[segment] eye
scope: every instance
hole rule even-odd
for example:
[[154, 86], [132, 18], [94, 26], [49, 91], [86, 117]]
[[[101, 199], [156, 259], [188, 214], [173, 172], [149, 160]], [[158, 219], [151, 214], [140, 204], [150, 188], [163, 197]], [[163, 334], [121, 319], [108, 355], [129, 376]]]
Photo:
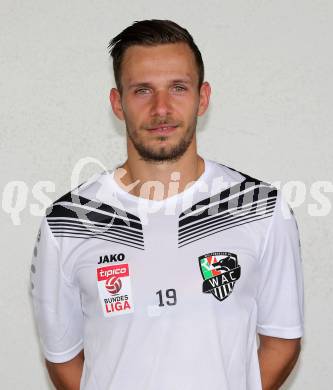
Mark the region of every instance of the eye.
[[174, 87], [173, 85], [173, 90], [177, 92], [182, 92], [186, 90], [186, 87], [182, 85], [175, 85]]
[[140, 94], [142, 95], [147, 94], [149, 93], [149, 89], [147, 88], [139, 88], [135, 90], [135, 94]]

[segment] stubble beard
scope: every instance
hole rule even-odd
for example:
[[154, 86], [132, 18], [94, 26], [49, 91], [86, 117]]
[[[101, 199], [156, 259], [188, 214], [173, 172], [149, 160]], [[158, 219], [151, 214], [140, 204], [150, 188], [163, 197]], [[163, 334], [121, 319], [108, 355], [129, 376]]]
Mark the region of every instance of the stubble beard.
[[[194, 121], [189, 125], [184, 135], [177, 144], [171, 147], [158, 146], [154, 147], [149, 147], [139, 140], [136, 134], [136, 131], [132, 132], [127, 129], [127, 133], [139, 155], [145, 161], [155, 162], [176, 161], [185, 153], [192, 141], [196, 130], [197, 118], [195, 117]], [[160, 136], [156, 139], [161, 142], [167, 140], [168, 136]]]

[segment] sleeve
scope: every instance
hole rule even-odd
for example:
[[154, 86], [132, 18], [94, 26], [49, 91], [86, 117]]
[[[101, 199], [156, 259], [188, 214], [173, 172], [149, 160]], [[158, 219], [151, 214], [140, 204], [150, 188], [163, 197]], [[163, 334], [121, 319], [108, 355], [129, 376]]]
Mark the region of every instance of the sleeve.
[[267, 233], [260, 261], [260, 278], [257, 299], [258, 310], [257, 331], [260, 334], [275, 337], [290, 339], [302, 337], [304, 332], [304, 300], [302, 264], [300, 243], [297, 223], [292, 210], [284, 199], [280, 191], [278, 191], [277, 199], [275, 209]]
[[61, 252], [58, 244], [50, 229], [46, 217], [44, 217], [41, 223], [34, 248], [30, 274], [31, 286], [31, 293], [34, 315], [40, 340], [42, 350], [46, 360], [56, 363], [64, 362], [72, 359], [83, 349], [83, 316], [81, 307], [80, 294], [78, 288], [70, 283], [64, 276], [61, 264]]

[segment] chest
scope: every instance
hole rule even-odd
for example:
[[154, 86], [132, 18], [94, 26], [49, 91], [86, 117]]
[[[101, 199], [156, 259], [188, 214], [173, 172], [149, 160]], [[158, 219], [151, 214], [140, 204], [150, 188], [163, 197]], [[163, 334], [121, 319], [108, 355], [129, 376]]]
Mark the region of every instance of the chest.
[[73, 279], [80, 289], [83, 312], [89, 318], [99, 317], [110, 318], [126, 315], [155, 317], [166, 313], [171, 316], [197, 314], [207, 315], [209, 311], [223, 308], [231, 312], [245, 310], [255, 298], [260, 274], [260, 257], [266, 228], [265, 223], [259, 221], [251, 224], [246, 224], [230, 229], [212, 230], [207, 226], [194, 230], [183, 231], [178, 219], [170, 216], [162, 219], [151, 217], [148, 223], [142, 225], [140, 242], [135, 231], [114, 237], [108, 235], [101, 237], [82, 241], [71, 253], [68, 259]]

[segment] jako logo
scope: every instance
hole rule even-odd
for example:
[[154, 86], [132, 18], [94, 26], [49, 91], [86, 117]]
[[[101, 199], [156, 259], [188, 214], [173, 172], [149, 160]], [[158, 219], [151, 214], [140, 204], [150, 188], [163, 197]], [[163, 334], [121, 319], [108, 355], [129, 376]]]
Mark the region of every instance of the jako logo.
[[100, 255], [98, 264], [108, 263], [122, 261], [125, 259], [125, 255], [124, 253], [120, 253], [118, 254], [113, 254], [101, 256]]

